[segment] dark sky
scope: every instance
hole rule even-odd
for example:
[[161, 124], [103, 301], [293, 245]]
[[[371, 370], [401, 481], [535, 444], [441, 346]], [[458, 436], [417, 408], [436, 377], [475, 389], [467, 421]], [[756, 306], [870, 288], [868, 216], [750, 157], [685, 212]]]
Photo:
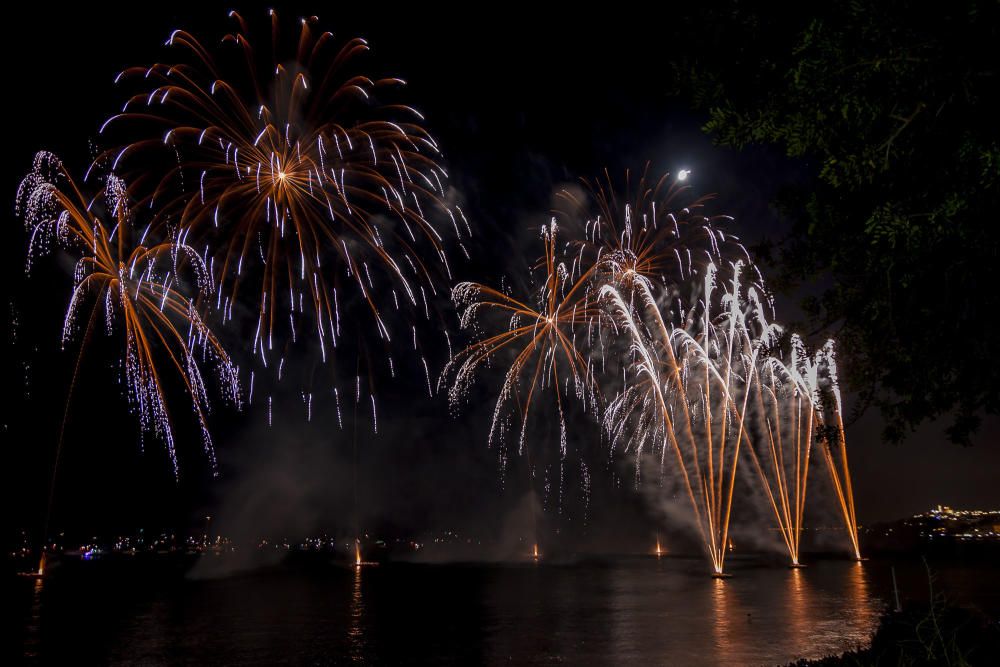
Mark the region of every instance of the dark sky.
[[[373, 45], [375, 66], [409, 81], [409, 101], [426, 113], [476, 234], [471, 261], [457, 266], [457, 277], [496, 281], [502, 273], [524, 273], [520, 252], [541, 250], [533, 240], [559, 185], [609, 169], [614, 175], [651, 161], [655, 170], [692, 169], [695, 190], [719, 195], [709, 210], [736, 216], [733, 231], [749, 241], [780, 236], [784, 227], [768, 204], [782, 184], [810, 177], [809, 167], [763, 149], [740, 153], [713, 147], [684, 102], [667, 97], [669, 64], [677, 49], [697, 45], [697, 26], [641, 19], [626, 5], [594, 15], [531, 11], [531, 6], [480, 8], [465, 15], [407, 5], [394, 10], [375, 5], [346, 11], [320, 2], [311, 7], [277, 8], [287, 18], [313, 12], [340, 37], [363, 35]], [[100, 123], [122, 102], [111, 81], [122, 67], [167, 58], [161, 45], [174, 27], [186, 27], [208, 41], [228, 27], [225, 4], [147, 3], [61, 10], [30, 4], [6, 13], [7, 113], [4, 189], [8, 194], [4, 302], [16, 302], [21, 324], [19, 344], [4, 355], [8, 386], [18, 397], [24, 384], [23, 360], [32, 360], [26, 397], [6, 400], [3, 422], [9, 507], [16, 527], [38, 524], [76, 348], [59, 349], [59, 327], [69, 294], [70, 276], [56, 260], [28, 282], [23, 275], [24, 236], [13, 214], [14, 193], [36, 150], [49, 148], [79, 168]], [[182, 481], [174, 482], [160, 445], [151, 441], [140, 454], [114, 371], [99, 354], [89, 365], [72, 405], [57, 493], [57, 523], [96, 530], [154, 522], [174, 525], [206, 512], [290, 530], [343, 529], [351, 503], [350, 430], [336, 431], [326, 416], [306, 425], [297, 396], [284, 397], [274, 428], [266, 429], [259, 405], [243, 415], [220, 414], [215, 424], [223, 476], [210, 480], [198, 456], [184, 457]], [[366, 524], [412, 530], [451, 525], [498, 531], [520, 501], [510, 486], [502, 491], [486, 440], [493, 387], [485, 382], [459, 418], [449, 417], [444, 397], [416, 399], [424, 379], [417, 372], [385, 389], [381, 434], [373, 438], [360, 426], [361, 496]], [[896, 518], [940, 503], [963, 507], [1000, 507], [998, 421], [988, 419], [975, 447], [964, 449], [944, 442], [943, 424], [927, 424], [897, 448], [879, 441], [880, 418], [871, 412], [849, 428], [848, 442], [861, 521]], [[591, 519], [596, 534], [618, 525], [645, 527], [648, 514], [626, 485], [612, 493], [595, 492]], [[778, 297], [779, 321], [798, 317], [794, 297]], [[574, 427], [597, 430], [582, 419]]]

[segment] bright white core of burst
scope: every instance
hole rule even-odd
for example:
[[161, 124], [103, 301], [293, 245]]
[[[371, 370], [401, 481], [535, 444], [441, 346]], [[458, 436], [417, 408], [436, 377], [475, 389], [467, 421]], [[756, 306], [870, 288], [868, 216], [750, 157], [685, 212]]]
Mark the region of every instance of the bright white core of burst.
[[688, 177], [691, 171], [687, 169], [681, 169], [677, 174], [677, 181], [685, 181]]

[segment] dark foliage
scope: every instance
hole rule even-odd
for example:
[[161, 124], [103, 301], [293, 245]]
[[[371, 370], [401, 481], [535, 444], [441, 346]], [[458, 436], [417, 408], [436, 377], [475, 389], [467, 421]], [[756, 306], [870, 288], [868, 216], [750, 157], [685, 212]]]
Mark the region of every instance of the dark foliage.
[[971, 611], [959, 608], [935, 605], [914, 607], [885, 615], [874, 637], [871, 648], [849, 651], [841, 655], [814, 660], [803, 660], [793, 663], [793, 667], [827, 667], [883, 665], [918, 667], [937, 665], [951, 665], [957, 667], [995, 664], [996, 657], [1000, 654], [1000, 627], [995, 623]]
[[814, 179], [784, 192], [776, 203], [791, 222], [791, 234], [766, 246], [779, 287], [790, 290], [806, 282], [828, 286], [802, 304], [818, 330], [836, 334], [846, 359], [847, 379], [862, 398], [860, 406], [877, 405], [886, 419], [885, 438], [897, 442], [922, 421], [946, 415], [953, 419], [947, 434], [953, 441], [968, 445], [982, 415], [999, 413], [1000, 358], [994, 353], [994, 320], [1000, 304], [994, 271], [1000, 257], [996, 221], [1000, 205], [1000, 81], [997, 52], [1000, 41], [1000, 2], [913, 3], [894, 2], [805, 4], [771, 15], [735, 2], [704, 12], [698, 49], [691, 49], [678, 66], [679, 91], [710, 116], [704, 128], [720, 144], [740, 148], [755, 144], [772, 144], [805, 163]]

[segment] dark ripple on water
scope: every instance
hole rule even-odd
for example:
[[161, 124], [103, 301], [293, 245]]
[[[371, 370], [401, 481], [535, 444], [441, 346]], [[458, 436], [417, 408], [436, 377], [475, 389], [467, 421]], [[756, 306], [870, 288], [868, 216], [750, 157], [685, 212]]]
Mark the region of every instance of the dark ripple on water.
[[[277, 570], [214, 580], [190, 580], [179, 574], [145, 572], [105, 565], [62, 572], [41, 582], [22, 580], [23, 594], [12, 596], [16, 615], [22, 619], [19, 657], [30, 664], [440, 664], [638, 664], [729, 665], [783, 664], [801, 657], [819, 657], [867, 644], [892, 590], [887, 562], [822, 561], [800, 571], [733, 560], [733, 579], [709, 579], [701, 560], [676, 558], [644, 558], [599, 564], [427, 565], [391, 564], [361, 569], [330, 567], [307, 570]], [[1000, 603], [1000, 582], [965, 566], [943, 571], [939, 585], [989, 606]], [[899, 572], [904, 595], [924, 595], [927, 584], [911, 563]]]

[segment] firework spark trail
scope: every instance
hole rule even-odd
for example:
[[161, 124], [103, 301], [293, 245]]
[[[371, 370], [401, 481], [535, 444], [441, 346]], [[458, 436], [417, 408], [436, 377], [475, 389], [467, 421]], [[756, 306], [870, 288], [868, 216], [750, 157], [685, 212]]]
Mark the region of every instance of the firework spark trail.
[[[845, 432], [842, 414], [842, 403], [839, 385], [834, 342], [831, 338], [817, 355], [819, 360], [817, 365], [824, 371], [826, 381], [825, 386], [833, 400], [823, 405], [822, 416], [826, 427], [822, 429], [820, 438], [821, 444], [820, 450], [838, 500], [838, 505], [855, 559], [861, 560], [861, 556], [851, 478], [848, 463]], [[832, 411], [832, 419], [826, 416]]]
[[633, 195], [627, 191], [621, 204], [608, 176], [606, 188], [599, 181], [587, 182], [595, 206], [567, 190], [558, 193], [563, 205], [556, 213], [584, 231], [584, 239], [568, 242], [561, 261], [557, 261], [556, 218], [543, 231], [546, 252], [536, 267], [546, 274], [537, 310], [501, 291], [473, 282], [460, 283], [453, 291], [453, 300], [461, 312], [462, 328], [474, 327], [481, 311], [501, 312], [509, 319], [507, 331], [483, 338], [452, 357], [441, 379], [455, 375], [449, 393], [453, 406], [464, 396], [478, 368], [492, 360], [500, 350], [520, 348], [505, 376], [494, 413], [489, 440], [491, 446], [506, 424], [505, 404], [513, 398], [521, 411], [519, 451], [525, 450], [525, 432], [532, 401], [538, 389], [553, 386], [559, 418], [561, 447], [566, 443], [558, 360], [565, 362], [564, 381], [572, 380], [578, 394], [593, 406], [596, 397], [595, 370], [591, 356], [595, 340], [599, 340], [602, 359], [606, 351], [602, 337], [605, 322], [594, 297], [601, 282], [612, 281], [619, 285], [651, 280], [681, 282], [691, 277], [691, 266], [674, 262], [680, 247], [688, 258], [690, 246], [698, 246], [708, 258], [720, 258], [723, 246], [733, 245], [747, 254], [736, 238], [717, 230], [713, 224], [728, 217], [706, 218], [695, 213], [706, 200], [700, 198], [679, 211], [670, 212], [670, 206], [688, 187], [679, 185], [666, 174], [654, 183], [647, 181], [648, 164]]
[[455, 409], [470, 387], [478, 370], [508, 352], [514, 355], [504, 377], [495, 406], [489, 436], [490, 447], [499, 440], [502, 450], [506, 449], [504, 431], [508, 423], [508, 411], [513, 408], [519, 415], [518, 454], [527, 452], [526, 432], [534, 401], [542, 391], [548, 389], [553, 394], [559, 425], [559, 455], [561, 466], [565, 462], [568, 452], [565, 406], [566, 395], [571, 392], [590, 410], [595, 411], [598, 395], [592, 364], [578, 335], [602, 316], [592, 292], [591, 279], [592, 268], [582, 271], [575, 277], [560, 258], [557, 241], [558, 226], [554, 220], [542, 229], [544, 255], [540, 264], [544, 278], [537, 295], [537, 306], [529, 305], [530, 299], [520, 300], [500, 290], [478, 283], [460, 283], [453, 289], [453, 299], [460, 312], [462, 328], [475, 328], [481, 316], [489, 316], [505, 324], [506, 328], [498, 333], [485, 335], [454, 355], [442, 375], [442, 382], [452, 381], [448, 391], [450, 403]]
[[[533, 401], [541, 388], [554, 387], [561, 449], [565, 454], [566, 440], [563, 394], [559, 386], [559, 362], [569, 369], [586, 406], [587, 393], [579, 385], [596, 388], [593, 355], [600, 354], [600, 370], [604, 370], [607, 357], [621, 353], [622, 329], [599, 303], [598, 294], [616, 289], [624, 312], [643, 299], [655, 307], [654, 293], [690, 282], [701, 265], [748, 254], [737, 238], [716, 228], [715, 224], [727, 216], [708, 218], [698, 213], [706, 199], [698, 199], [674, 212], [669, 209], [687, 189], [665, 175], [655, 182], [647, 181], [648, 165], [632, 192], [626, 175], [626, 193], [618, 194], [607, 176], [607, 188], [600, 181], [585, 182], [591, 197], [581, 197], [569, 190], [560, 193], [562, 208], [555, 212], [584, 235], [565, 244], [560, 265], [556, 263], [555, 219], [544, 232], [547, 253], [535, 268], [545, 270], [546, 282], [538, 309], [478, 283], [460, 283], [452, 293], [465, 328], [476, 326], [480, 312], [503, 313], [508, 320], [507, 331], [483, 337], [453, 357], [445, 371], [455, 377], [449, 393], [453, 406], [465, 395], [477, 368], [493, 360], [501, 350], [510, 349], [516, 353], [501, 385], [489, 436], [491, 446], [508, 428], [508, 403], [515, 403], [520, 411], [519, 453], [525, 453], [525, 435]], [[688, 487], [692, 504], [705, 524], [704, 538], [720, 571], [735, 478], [728, 460], [744, 438], [742, 416], [747, 404], [736, 405], [728, 387], [740, 376], [738, 370], [754, 341], [737, 335], [747, 327], [747, 318], [736, 305], [730, 305], [730, 329], [707, 335], [705, 340], [677, 341], [657, 312], [658, 325], [677, 370], [670, 381], [681, 388], [692, 387], [692, 395], [708, 406], [721, 398], [714, 427], [718, 441], [712, 435], [712, 416], [695, 424], [691, 413], [686, 416], [687, 432], [670, 433], [682, 440], [694, 468]], [[675, 408], [673, 397], [652, 393], [645, 397], [646, 406], [658, 402], [663, 414]], [[693, 431], [704, 426], [711, 454], [701, 453]], [[703, 322], [688, 321], [686, 326], [715, 331], [706, 308]], [[706, 360], [713, 354], [726, 357], [715, 371], [710, 361], [700, 361], [696, 348]], [[647, 335], [649, 322], [633, 323], [632, 334]], [[650, 374], [656, 365], [652, 359], [663, 352], [657, 349], [645, 360]], [[705, 371], [697, 383], [686, 374], [696, 367]], [[738, 278], [735, 274], [731, 300], [739, 301]], [[695, 402], [683, 404], [686, 414], [699, 409]], [[691, 319], [698, 308], [692, 308], [685, 314], [680, 306], [680, 317]], [[640, 430], [654, 426], [655, 420], [640, 421]], [[559, 299], [554, 299], [557, 283], [564, 287]], [[563, 487], [563, 465], [559, 467], [559, 489]], [[757, 301], [753, 317], [763, 312]], [[739, 425], [733, 442], [732, 423]], [[641, 355], [634, 343], [630, 353]], [[680, 454], [682, 446], [679, 440], [674, 447]]]
[[[810, 357], [801, 338], [795, 334], [791, 338], [791, 363], [787, 366], [772, 356], [764, 360], [771, 377], [758, 383], [758, 393], [763, 387], [772, 407], [774, 423], [779, 434], [781, 424], [791, 424], [791, 431], [795, 438], [793, 462], [785, 463], [780, 436], [775, 437], [768, 428], [768, 443], [770, 450], [760, 457], [768, 460], [771, 467], [770, 476], [764, 471], [754, 449], [750, 452], [794, 565], [799, 564], [799, 549], [812, 445], [816, 443], [830, 478], [837, 502], [837, 510], [849, 539], [852, 557], [861, 559], [850, 473], [848, 465], [834, 347], [834, 342], [830, 340]], [[785, 470], [789, 467], [795, 472], [794, 505]]]
[[[241, 290], [250, 289], [257, 306], [252, 352], [265, 367], [305, 331], [312, 331], [324, 363], [341, 335], [341, 307], [349, 294], [365, 304], [377, 337], [365, 336], [389, 350], [392, 335], [386, 319], [404, 303], [414, 313], [427, 313], [427, 294], [436, 295], [438, 274], [450, 275], [440, 224], [448, 224], [460, 238], [464, 231], [445, 201], [447, 175], [438, 162], [441, 154], [420, 113], [406, 105], [384, 101], [406, 82], [396, 78], [370, 79], [354, 62], [370, 48], [363, 39], [354, 38], [338, 46], [331, 33], [317, 30], [317, 17], [304, 18], [293, 50], [281, 40], [277, 13], [270, 12], [269, 48], [257, 51], [249, 25], [236, 11], [229, 14], [238, 25], [213, 51], [185, 30], [175, 30], [166, 41], [176, 62], [124, 69], [117, 81], [136, 90], [119, 113], [108, 119], [100, 130], [112, 145], [93, 162], [134, 176], [137, 205], [155, 208], [154, 227], [177, 223], [192, 243], [203, 244], [219, 288], [228, 303], [236, 302]], [[423, 257], [432, 256], [440, 267], [431, 267]]]
[[559, 204], [556, 213], [582, 230], [584, 239], [571, 242], [572, 251], [578, 258], [578, 265], [598, 264], [601, 280], [614, 283], [621, 289], [631, 289], [636, 277], [643, 277], [662, 287], [673, 287], [690, 279], [693, 274], [692, 252], [697, 262], [719, 262], [731, 255], [749, 261], [749, 255], [737, 237], [719, 228], [719, 223], [731, 221], [729, 216], [706, 217], [700, 213], [711, 196], [700, 197], [679, 208], [679, 198], [691, 189], [666, 173], [652, 181], [647, 163], [633, 189], [630, 173], [626, 172], [624, 192], [615, 188], [610, 176], [606, 171], [604, 180], [582, 180], [588, 198], [566, 188], [557, 194]]
[[[565, 243], [561, 255], [556, 243], [556, 222], [543, 229], [545, 255], [535, 268], [545, 270], [538, 309], [501, 291], [476, 283], [460, 283], [452, 293], [464, 328], [478, 328], [480, 314], [503, 315], [507, 329], [483, 336], [452, 357], [440, 382], [453, 378], [449, 393], [453, 408], [465, 395], [478, 369], [495, 360], [504, 349], [514, 355], [498, 394], [489, 436], [490, 446], [510, 427], [510, 405], [520, 411], [518, 452], [531, 457], [524, 441], [533, 400], [544, 388], [554, 388], [561, 454], [557, 487], [563, 491], [566, 433], [563, 398], [571, 375], [579, 397], [596, 408], [597, 372], [617, 376], [614, 359], [621, 359], [623, 388], [603, 411], [612, 455], [617, 447], [634, 456], [637, 485], [644, 450], [659, 456], [661, 477], [672, 457], [714, 572], [722, 576], [741, 450], [749, 457], [794, 565], [798, 563], [810, 461], [815, 442], [820, 446], [856, 553], [857, 540], [832, 346], [808, 359], [800, 337], [792, 336], [792, 362], [786, 366], [773, 352], [782, 328], [772, 322], [773, 306], [754, 263], [729, 257], [750, 257], [737, 238], [714, 228], [717, 219], [694, 214], [704, 199], [676, 212], [666, 212], [682, 188], [664, 178], [649, 186], [644, 171], [636, 192], [619, 196], [610, 185], [588, 184], [597, 212], [575, 193], [564, 190], [565, 216], [580, 223], [584, 239]], [[687, 302], [677, 296], [680, 286], [701, 281], [702, 295]], [[720, 290], [716, 284], [719, 263], [732, 268]], [[824, 410], [824, 387], [835, 395], [834, 410]]]
[[78, 314], [88, 300], [93, 303], [91, 317], [103, 310], [106, 330], [122, 330], [124, 346], [121, 354], [130, 406], [136, 412], [142, 431], [152, 433], [164, 442], [176, 476], [179, 472], [172, 422], [162, 383], [164, 368], [172, 368], [189, 394], [194, 415], [201, 431], [203, 448], [215, 472], [215, 452], [206, 422], [210, 407], [202, 365], [213, 362], [224, 398], [239, 406], [240, 398], [236, 368], [195, 307], [194, 296], [184, 292], [184, 285], [193, 277], [196, 294], [208, 294], [213, 288], [212, 280], [196, 250], [177, 238], [145, 244], [146, 232], [138, 233], [122, 181], [109, 175], [102, 191], [88, 201], [55, 155], [43, 152], [36, 156], [32, 172], [20, 183], [17, 211], [23, 218], [29, 235], [27, 271], [38, 257], [58, 245], [77, 255], [72, 293], [63, 326], [63, 345], [74, 336]]
[[756, 447], [748, 447], [747, 451], [772, 511], [793, 566], [800, 565], [801, 533], [813, 439], [816, 404], [816, 362], [807, 357], [801, 338], [792, 335], [792, 365], [787, 367], [778, 357], [767, 356], [754, 368], [756, 409], [755, 419], [748, 422], [757, 424]]
[[716, 300], [716, 266], [710, 263], [706, 273], [702, 298], [679, 322], [661, 313], [648, 279], [635, 281], [637, 303], [633, 305], [614, 284], [602, 286], [601, 293], [631, 341], [634, 383], [626, 387], [608, 406], [604, 421], [613, 445], [623, 440], [636, 457], [637, 471], [644, 448], [659, 456], [662, 470], [669, 450], [673, 453], [697, 526], [716, 575], [723, 572], [740, 448], [744, 443], [753, 446], [745, 421], [755, 379], [752, 371], [761, 355], [773, 344], [780, 328], [766, 320], [757, 288], [751, 286], [744, 295], [740, 278], [742, 262], [732, 264], [732, 279]]
[[[771, 387], [782, 384], [786, 391], [784, 410], [794, 409], [794, 416], [775, 414], [775, 420], [791, 421], [797, 438], [805, 437], [805, 447], [801, 448], [801, 440], [796, 440], [795, 451], [796, 501], [793, 509], [784, 506], [780, 512], [776, 503], [770, 498], [781, 531], [786, 538], [793, 564], [798, 564], [798, 546], [801, 532], [811, 449], [815, 441], [828, 473], [837, 501], [837, 510], [849, 539], [852, 556], [856, 559], [861, 558], [842, 416], [842, 410], [833, 340], [829, 340], [810, 357], [801, 338], [795, 334], [791, 338], [791, 363], [787, 366], [774, 357], [766, 360], [774, 375]], [[787, 499], [782, 502], [788, 505], [788, 484], [776, 475], [762, 478], [769, 496], [774, 488]], [[782, 466], [780, 448], [771, 454], [774, 470]], [[803, 426], [802, 410], [807, 412]]]

